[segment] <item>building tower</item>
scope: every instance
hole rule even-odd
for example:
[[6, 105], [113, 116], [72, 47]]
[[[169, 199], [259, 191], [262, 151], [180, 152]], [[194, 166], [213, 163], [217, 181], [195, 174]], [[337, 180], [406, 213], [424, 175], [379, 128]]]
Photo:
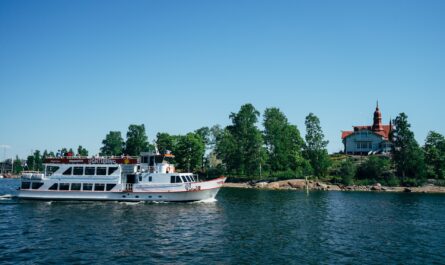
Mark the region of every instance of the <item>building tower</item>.
[[378, 102], [377, 100], [377, 102], [376, 109], [374, 113], [374, 116], [372, 128], [373, 131], [383, 131], [382, 119], [382, 115], [379, 109]]

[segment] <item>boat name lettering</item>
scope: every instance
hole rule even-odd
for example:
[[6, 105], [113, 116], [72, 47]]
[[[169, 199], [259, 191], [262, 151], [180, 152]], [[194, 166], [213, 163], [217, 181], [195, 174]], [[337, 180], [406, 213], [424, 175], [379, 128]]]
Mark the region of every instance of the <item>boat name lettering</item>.
[[112, 160], [113, 159], [103, 158], [93, 158], [90, 160], [90, 164], [116, 164], [116, 161]]

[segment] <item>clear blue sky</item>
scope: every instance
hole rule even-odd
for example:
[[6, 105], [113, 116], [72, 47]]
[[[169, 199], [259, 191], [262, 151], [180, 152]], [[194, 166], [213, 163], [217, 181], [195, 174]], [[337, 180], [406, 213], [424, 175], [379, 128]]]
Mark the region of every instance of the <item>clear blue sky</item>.
[[111, 130], [119, 130], [125, 135], [129, 124], [145, 124], [151, 142], [157, 132], [184, 134], [203, 126], [228, 125], [230, 112], [237, 112], [242, 104], [251, 103], [262, 113], [266, 107], [279, 107], [304, 135], [304, 118], [311, 111], [320, 118], [331, 152], [342, 150], [341, 130], [350, 130], [353, 125], [371, 124], [376, 100], [380, 101], [384, 124], [401, 112], [406, 112], [417, 139], [421, 145], [430, 129], [445, 134], [445, 1], [377, 1], [297, 1], [245, 1], [241, 0], [229, 1], [93, 1], [29, 1], [1, 0], [0, 5], [0, 76], [1, 110], [0, 144], [10, 145], [6, 155], [24, 157], [34, 150], [51, 150], [82, 145], [92, 154], [97, 153], [106, 134]]

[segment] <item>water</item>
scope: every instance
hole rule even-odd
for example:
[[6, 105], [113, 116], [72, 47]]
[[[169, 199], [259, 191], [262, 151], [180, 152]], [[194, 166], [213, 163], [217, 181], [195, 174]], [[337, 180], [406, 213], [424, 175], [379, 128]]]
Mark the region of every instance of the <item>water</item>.
[[[286, 191], [266, 191], [225, 188], [217, 195], [217, 201], [200, 203], [156, 203], [72, 202], [24, 202], [0, 197], [0, 264], [58, 264], [62, 263], [81, 264], [166, 264], [389, 264], [445, 264], [445, 195], [336, 192], [313, 192], [307, 197], [304, 192]], [[11, 193], [18, 185], [18, 180], [0, 180], [0, 195]]]

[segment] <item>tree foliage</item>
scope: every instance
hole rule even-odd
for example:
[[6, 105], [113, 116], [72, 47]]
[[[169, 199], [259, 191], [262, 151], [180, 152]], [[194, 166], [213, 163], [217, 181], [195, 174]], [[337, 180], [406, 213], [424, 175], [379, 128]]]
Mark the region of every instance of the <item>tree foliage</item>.
[[77, 149], [77, 154], [80, 156], [86, 156], [84, 157], [88, 156], [88, 150], [87, 150], [80, 145], [79, 145]]
[[201, 136], [195, 133], [189, 133], [184, 136], [180, 136], [178, 140], [177, 145], [174, 151], [175, 155], [175, 159], [177, 164], [177, 168], [189, 172], [194, 171], [198, 171], [202, 167], [204, 154], [205, 150], [205, 144]]
[[294, 125], [290, 125], [285, 115], [277, 108], [269, 108], [265, 110], [263, 124], [265, 129], [264, 132], [264, 139], [268, 155], [268, 159], [267, 163], [270, 170], [273, 171], [283, 171], [292, 170], [294, 171], [301, 166], [302, 152], [302, 147], [304, 146], [304, 142], [300, 135], [298, 128]]
[[157, 133], [156, 144], [157, 147], [159, 152], [162, 154], [166, 153], [168, 151], [175, 151], [179, 136], [174, 136], [167, 133]]
[[331, 163], [326, 147], [327, 147], [328, 141], [324, 139], [324, 135], [320, 123], [319, 118], [312, 113], [311, 113], [305, 118], [306, 132], [305, 140], [306, 138], [306, 143], [304, 152], [305, 158], [309, 160], [313, 170], [314, 176], [325, 176], [329, 167]]
[[232, 121], [232, 125], [227, 126], [224, 131], [219, 135], [216, 147], [217, 155], [226, 165], [228, 170], [235, 174], [252, 176], [258, 173], [261, 164], [264, 163], [266, 153], [263, 146], [263, 141], [261, 132], [256, 126], [257, 120], [258, 122], [259, 112], [250, 104], [246, 104], [240, 107], [239, 113], [231, 113], [230, 117]]
[[110, 156], [118, 156], [123, 154], [123, 152], [125, 144], [120, 131], [110, 131], [102, 142], [103, 146], [100, 149], [100, 153], [101, 155]]
[[408, 122], [406, 113], [400, 113], [394, 121], [395, 128], [392, 134], [393, 140], [393, 156], [397, 172], [397, 174], [403, 178], [407, 177], [412, 178], [422, 178], [424, 175], [424, 158], [423, 153], [417, 142], [414, 137], [414, 133], [410, 129], [410, 125]]
[[384, 173], [389, 171], [391, 166], [390, 161], [387, 157], [369, 156], [366, 160], [366, 161], [360, 164], [357, 170], [357, 179], [369, 179], [378, 180], [384, 178]]
[[427, 169], [427, 173], [428, 177], [432, 178], [436, 178], [445, 179], [445, 140], [444, 136], [434, 131], [430, 131], [427, 136], [424, 147], [425, 161]]
[[131, 124], [128, 129], [127, 136], [127, 137], [125, 145], [125, 152], [127, 155], [136, 156], [140, 155], [141, 152], [148, 152], [150, 148], [148, 141], [148, 137], [147, 137], [144, 124], [138, 125]]
[[13, 172], [14, 174], [18, 174], [22, 172], [23, 170], [22, 162], [19, 158], [17, 155], [13, 162]]

